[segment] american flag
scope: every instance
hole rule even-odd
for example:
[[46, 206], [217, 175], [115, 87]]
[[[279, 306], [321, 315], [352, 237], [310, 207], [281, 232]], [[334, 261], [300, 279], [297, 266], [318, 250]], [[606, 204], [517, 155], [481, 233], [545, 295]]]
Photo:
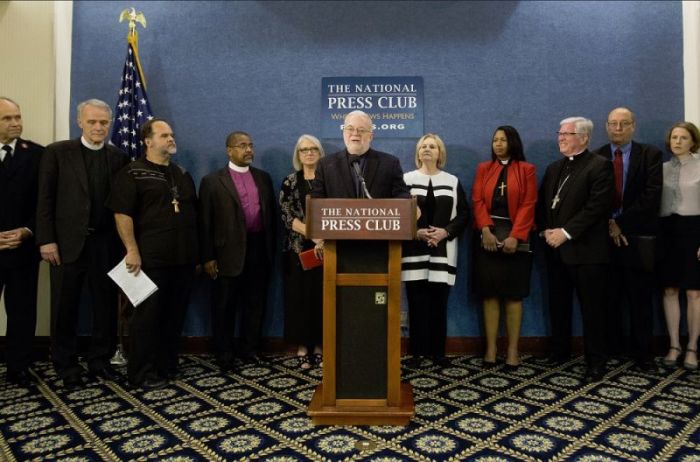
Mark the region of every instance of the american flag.
[[118, 100], [114, 113], [115, 117], [111, 139], [112, 143], [123, 150], [133, 159], [140, 158], [142, 151], [142, 143], [140, 139], [140, 127], [148, 120], [154, 118], [149, 104], [136, 46], [134, 41], [129, 36], [128, 50], [122, 76]]

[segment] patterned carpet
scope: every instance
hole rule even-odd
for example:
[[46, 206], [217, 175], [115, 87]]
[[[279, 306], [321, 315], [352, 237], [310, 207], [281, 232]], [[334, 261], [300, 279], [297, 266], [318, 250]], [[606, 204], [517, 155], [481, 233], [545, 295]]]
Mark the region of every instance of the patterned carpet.
[[36, 389], [13, 388], [0, 380], [0, 457], [4, 460], [70, 461], [131, 460], [184, 461], [214, 460], [321, 461], [351, 460], [392, 461], [416, 460], [495, 461], [530, 460], [631, 461], [663, 460], [700, 461], [700, 374], [679, 369], [652, 375], [632, 371], [630, 363], [611, 363], [605, 382], [583, 385], [581, 358], [552, 369], [529, 357], [515, 373], [504, 373], [502, 366], [486, 372], [480, 368], [480, 359], [472, 356], [452, 356], [448, 367], [438, 367], [426, 361], [419, 370], [404, 368], [403, 376], [413, 384], [416, 401], [416, 415], [408, 427], [313, 427], [305, 413], [321, 370], [299, 371], [294, 357], [274, 356], [267, 363], [243, 366], [234, 373], [221, 375], [206, 356], [186, 356], [181, 359], [183, 378], [157, 391], [130, 390], [117, 384], [95, 382], [78, 391], [66, 392], [60, 387], [49, 363], [37, 363], [34, 370], [40, 381]]

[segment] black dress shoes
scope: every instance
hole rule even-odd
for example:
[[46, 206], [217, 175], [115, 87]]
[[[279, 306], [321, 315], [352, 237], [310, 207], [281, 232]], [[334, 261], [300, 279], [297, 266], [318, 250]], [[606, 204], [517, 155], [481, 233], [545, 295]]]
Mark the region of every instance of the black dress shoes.
[[602, 381], [605, 375], [605, 370], [601, 367], [594, 367], [592, 366], [587, 368], [584, 377], [584, 382], [588, 384], [597, 382]]
[[221, 373], [227, 373], [233, 371], [235, 368], [235, 364], [234, 360], [230, 359], [226, 360], [216, 360], [216, 362], [215, 362], [219, 369]]
[[659, 368], [656, 363], [652, 360], [645, 360], [641, 361], [636, 361], [633, 367], [634, 370], [645, 373], [656, 374], [660, 372]]
[[151, 390], [163, 388], [167, 385], [167, 381], [161, 378], [156, 375], [147, 375], [145, 379], [141, 383], [136, 383], [129, 381], [129, 386], [134, 389], [141, 388], [147, 390]]
[[434, 365], [444, 368], [450, 367], [452, 364], [448, 357], [442, 356], [433, 356], [431, 359]]
[[511, 364], [505, 363], [504, 368], [503, 366], [503, 371], [507, 373], [513, 373], [517, 372], [520, 366], [520, 364]]
[[93, 378], [100, 379], [107, 381], [112, 381], [116, 382], [120, 381], [121, 377], [112, 367], [107, 366], [96, 370], [90, 371], [90, 374]]
[[147, 389], [157, 389], [162, 388], [167, 385], [167, 381], [162, 379], [158, 377], [155, 377], [151, 378], [146, 378], [142, 384], [141, 385], [142, 388]]
[[570, 360], [570, 355], [561, 354], [557, 353], [552, 353], [542, 359], [542, 363], [543, 362], [548, 365], [559, 365], [565, 363]]
[[260, 365], [265, 363], [266, 361], [264, 357], [260, 355], [256, 354], [251, 354], [243, 357], [242, 360], [244, 363], [256, 365]]
[[34, 376], [30, 374], [27, 370], [22, 370], [15, 372], [7, 372], [7, 381], [19, 387], [26, 388], [32, 386], [35, 382]]
[[80, 375], [76, 374], [72, 374], [62, 378], [63, 386], [66, 390], [74, 390], [80, 388], [84, 383]]

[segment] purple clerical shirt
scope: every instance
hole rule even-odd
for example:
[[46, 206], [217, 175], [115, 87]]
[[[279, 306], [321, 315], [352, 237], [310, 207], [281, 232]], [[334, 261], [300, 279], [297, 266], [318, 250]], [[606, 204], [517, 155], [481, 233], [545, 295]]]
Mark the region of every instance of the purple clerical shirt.
[[261, 232], [263, 228], [259, 194], [258, 189], [254, 181], [252, 174], [249, 169], [245, 172], [240, 172], [233, 169], [229, 166], [229, 172], [232, 180], [238, 193], [243, 210], [247, 232]]

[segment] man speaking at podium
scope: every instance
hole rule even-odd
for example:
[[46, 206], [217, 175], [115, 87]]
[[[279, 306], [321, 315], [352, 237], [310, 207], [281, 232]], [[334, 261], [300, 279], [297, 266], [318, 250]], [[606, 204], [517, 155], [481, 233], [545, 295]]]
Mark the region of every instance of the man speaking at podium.
[[398, 158], [389, 154], [371, 149], [370, 144], [373, 138], [373, 126], [371, 118], [363, 111], [352, 111], [345, 118], [343, 128], [343, 137], [346, 149], [320, 159], [311, 193], [312, 198], [410, 198], [410, 193], [403, 179], [403, 173]]

